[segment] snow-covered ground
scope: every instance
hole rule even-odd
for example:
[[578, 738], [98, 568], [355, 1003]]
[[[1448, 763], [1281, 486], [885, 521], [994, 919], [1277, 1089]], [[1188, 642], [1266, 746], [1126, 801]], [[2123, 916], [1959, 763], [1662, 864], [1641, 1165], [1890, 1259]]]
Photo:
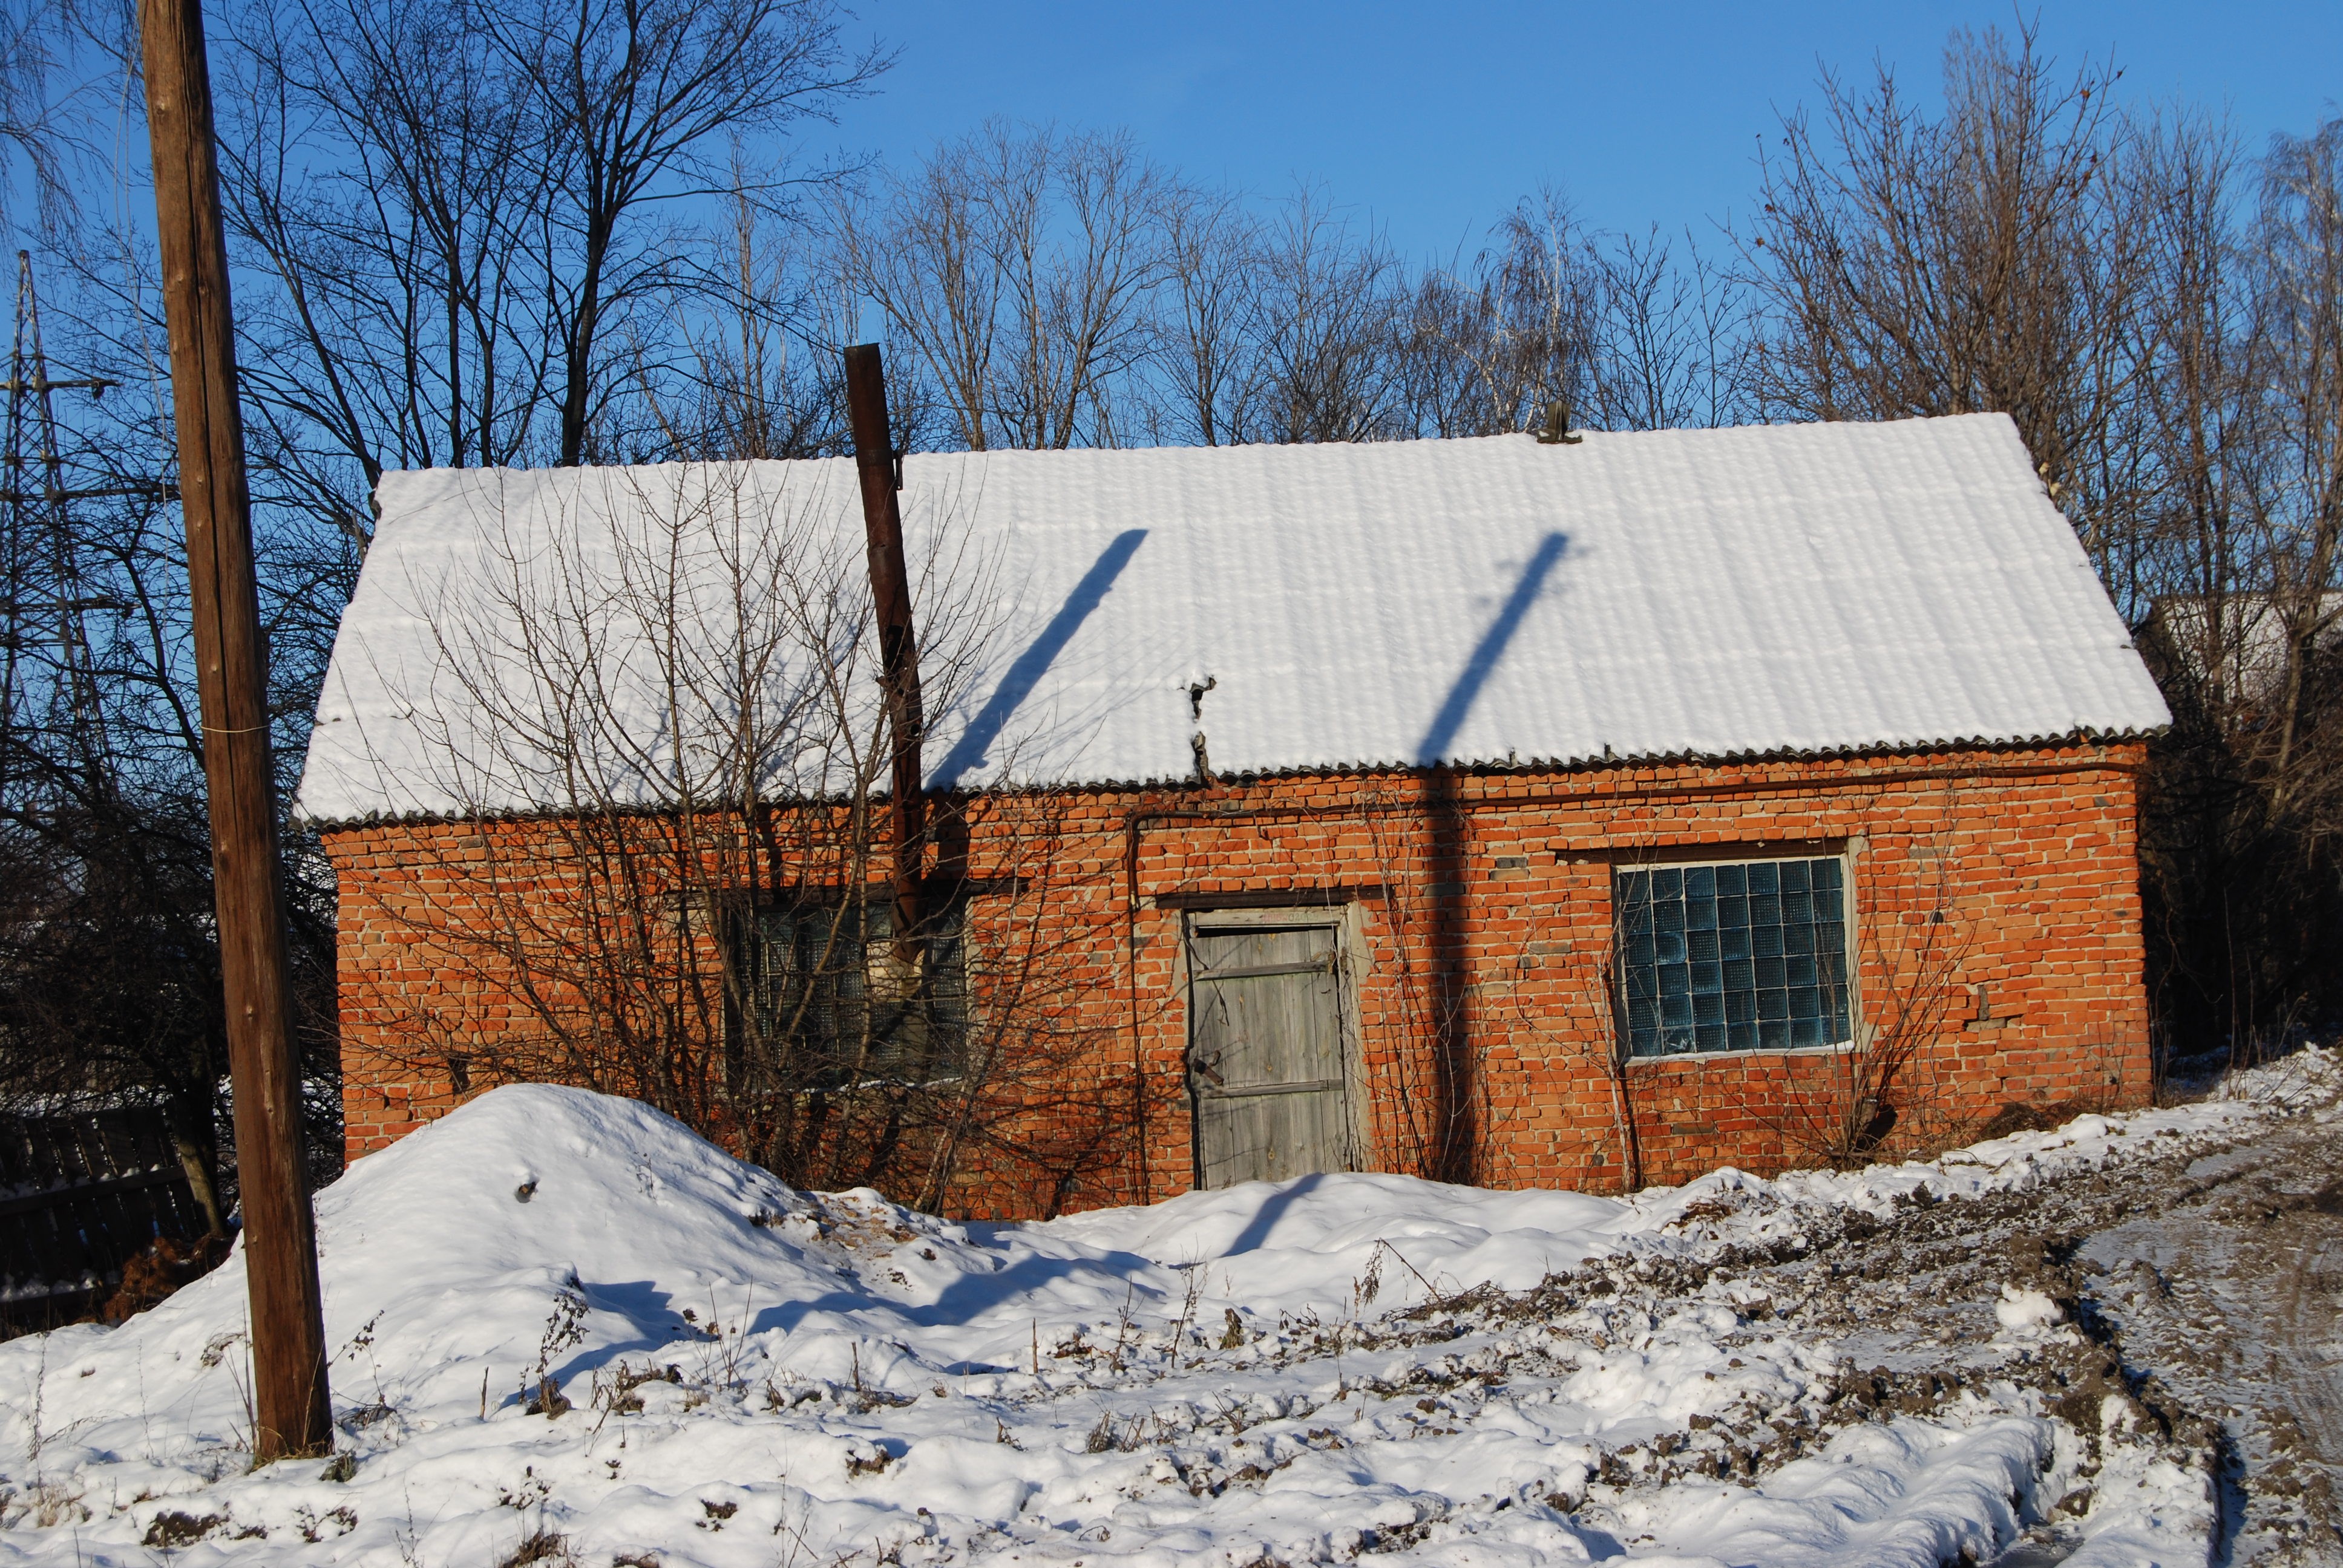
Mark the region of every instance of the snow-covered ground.
[[862, 1193], [799, 1193], [635, 1103], [553, 1087], [504, 1088], [356, 1167], [317, 1200], [338, 1452], [248, 1473], [245, 1285], [240, 1258], [121, 1328], [77, 1327], [0, 1345], [0, 1563], [265, 1563], [708, 1564], [970, 1562], [1076, 1564], [1336, 1563], [1936, 1564], [1991, 1559], [2056, 1514], [2071, 1563], [2206, 1563], [2219, 1524], [2207, 1455], [2122, 1390], [2084, 1378], [2092, 1349], [2050, 1286], [2013, 1267], [1982, 1334], [1953, 1373], [1854, 1369], [1846, 1340], [1801, 1307], [1830, 1293], [1830, 1271], [1788, 1272], [1833, 1241], [1946, 1199], [1988, 1205], [2074, 1176], [2222, 1146], [2343, 1082], [2334, 1053], [2307, 1052], [2200, 1103], [2003, 1138], [1926, 1163], [1761, 1181], [1733, 1171], [1624, 1201], [1567, 1192], [1488, 1192], [1380, 1175], [1309, 1177], [1026, 1226], [953, 1225]]

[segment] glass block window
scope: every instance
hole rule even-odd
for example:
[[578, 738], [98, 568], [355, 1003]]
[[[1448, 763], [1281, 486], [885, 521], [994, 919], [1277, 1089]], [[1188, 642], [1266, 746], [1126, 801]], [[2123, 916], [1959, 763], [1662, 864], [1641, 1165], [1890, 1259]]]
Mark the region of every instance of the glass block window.
[[756, 911], [743, 944], [745, 1000], [753, 1012], [755, 1044], [789, 1069], [788, 1076], [804, 1090], [836, 1090], [870, 1082], [920, 1082], [956, 1078], [961, 1073], [970, 1020], [966, 969], [964, 906], [956, 903], [929, 917], [923, 962], [916, 972], [901, 960], [893, 942], [891, 905], [875, 899], [866, 903], [815, 904]]
[[1638, 1058], [1704, 1051], [1791, 1049], [1840, 1044], [1851, 1038], [1846, 957], [1846, 901], [1842, 861], [1830, 858], [1621, 869], [1614, 880], [1622, 997], [1629, 1052]]

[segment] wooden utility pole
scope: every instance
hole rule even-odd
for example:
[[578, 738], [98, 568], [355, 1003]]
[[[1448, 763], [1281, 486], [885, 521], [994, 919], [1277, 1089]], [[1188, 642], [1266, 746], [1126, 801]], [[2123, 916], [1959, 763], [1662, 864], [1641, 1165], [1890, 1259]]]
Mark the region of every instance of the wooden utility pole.
[[892, 447], [880, 348], [873, 343], [845, 348], [849, 413], [868, 539], [868, 564], [880, 639], [882, 688], [892, 749], [890, 790], [893, 847], [893, 920], [898, 954], [908, 963], [916, 963], [922, 911], [925, 826], [922, 697], [899, 504], [900, 457]]
[[204, 745], [253, 1350], [256, 1462], [326, 1451], [332, 1436], [314, 1227], [303, 1152], [268, 731], [266, 650], [261, 632], [235, 370], [232, 319], [200, 0], [142, 0], [139, 8]]

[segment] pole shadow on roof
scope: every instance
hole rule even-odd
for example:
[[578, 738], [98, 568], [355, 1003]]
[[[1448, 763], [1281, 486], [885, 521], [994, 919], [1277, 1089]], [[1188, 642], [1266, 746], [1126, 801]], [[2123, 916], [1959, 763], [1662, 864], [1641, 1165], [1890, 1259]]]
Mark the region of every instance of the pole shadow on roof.
[[1476, 698], [1494, 670], [1551, 572], [1567, 548], [1567, 535], [1558, 531], [1545, 534], [1510, 596], [1475, 648], [1434, 716], [1417, 749], [1418, 761], [1430, 766], [1444, 759]]
[[967, 771], [983, 763], [987, 749], [1086, 618], [1096, 609], [1147, 536], [1146, 529], [1131, 529], [1118, 535], [1074, 588], [1051, 620], [1006, 670], [997, 688], [931, 775], [930, 788], [951, 789]]

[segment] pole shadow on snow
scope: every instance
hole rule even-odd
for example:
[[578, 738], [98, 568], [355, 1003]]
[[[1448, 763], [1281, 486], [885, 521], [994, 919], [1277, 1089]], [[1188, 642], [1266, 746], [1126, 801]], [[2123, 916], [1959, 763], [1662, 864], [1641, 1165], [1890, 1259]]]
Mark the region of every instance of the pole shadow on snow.
[[1443, 1181], [1472, 1185], [1478, 1176], [1478, 1085], [1472, 1051], [1471, 993], [1467, 970], [1470, 846], [1455, 769], [1448, 755], [1473, 706], [1568, 548], [1568, 536], [1554, 530], [1544, 535], [1444, 698], [1418, 747], [1420, 802], [1426, 829], [1431, 973], [1428, 993], [1432, 1090], [1422, 1161], [1426, 1173]]
[[[1045, 1292], [1055, 1284], [1088, 1275], [1102, 1292], [1134, 1284], [1157, 1302], [1170, 1301], [1172, 1292], [1138, 1283], [1138, 1276], [1161, 1271], [1164, 1266], [1134, 1252], [1112, 1251], [1095, 1258], [1027, 1257], [996, 1272], [965, 1274], [947, 1287], [935, 1302], [923, 1305], [897, 1302], [866, 1292], [842, 1290], [757, 1304], [745, 1333], [751, 1336], [772, 1331], [793, 1332], [809, 1319], [821, 1315], [860, 1321], [875, 1331], [874, 1313], [921, 1329], [960, 1327], [1012, 1299]], [[589, 1308], [623, 1318], [635, 1337], [581, 1350], [549, 1370], [558, 1384], [598, 1371], [629, 1355], [674, 1356], [709, 1340], [682, 1318], [673, 1295], [650, 1281], [581, 1282], [578, 1286]], [[957, 1371], [1013, 1371], [970, 1362]], [[499, 1399], [499, 1405], [527, 1397], [525, 1389]]]
[[[900, 1302], [861, 1292], [839, 1291], [813, 1298], [784, 1301], [759, 1310], [750, 1326], [751, 1335], [775, 1330], [792, 1332], [815, 1313], [865, 1314], [880, 1311], [919, 1328], [959, 1327], [1009, 1301], [1083, 1275], [1092, 1277], [1103, 1287], [1135, 1284], [1138, 1274], [1160, 1271], [1165, 1266], [1134, 1252], [1111, 1251], [1094, 1259], [1029, 1256], [994, 1272], [964, 1274], [945, 1288], [933, 1302], [924, 1305]], [[1172, 1292], [1139, 1284], [1156, 1301], [1169, 1300]]]
[[[682, 1319], [671, 1293], [651, 1281], [589, 1282], [579, 1278], [577, 1286], [589, 1309], [622, 1317], [637, 1337], [631, 1341], [598, 1345], [579, 1352], [548, 1370], [558, 1383], [566, 1385], [574, 1376], [593, 1372], [631, 1353], [668, 1353], [699, 1342], [694, 1330]], [[519, 1392], [501, 1395], [498, 1405], [518, 1402], [529, 1394], [526, 1386]]]
[[1049, 623], [1008, 668], [995, 689], [930, 776], [930, 788], [950, 789], [964, 774], [985, 761], [987, 750], [1084, 621], [1100, 605], [1148, 535], [1145, 529], [1130, 529], [1117, 536], [1079, 581]]
[[[860, 1313], [879, 1308], [922, 1328], [960, 1325], [1014, 1299], [1078, 1278], [1088, 1277], [1106, 1289], [1134, 1285], [1164, 1301], [1177, 1293], [1168, 1283], [1160, 1290], [1141, 1282], [1141, 1276], [1163, 1273], [1170, 1266], [1136, 1252], [1111, 1250], [1095, 1257], [1027, 1256], [997, 1271], [964, 1274], [946, 1287], [933, 1302], [922, 1305], [893, 1302], [854, 1292], [840, 1291], [808, 1299], [778, 1302], [757, 1312], [750, 1332], [790, 1331], [816, 1313]], [[1322, 1173], [1301, 1176], [1265, 1201], [1232, 1242], [1213, 1254], [1215, 1259], [1234, 1256], [1261, 1248], [1284, 1211], [1324, 1182]], [[985, 1246], [989, 1227], [972, 1223], [967, 1227], [971, 1241]]]
[[1236, 1238], [1219, 1256], [1227, 1257], [1256, 1250], [1265, 1242], [1269, 1234], [1286, 1210], [1322, 1183], [1324, 1179], [1322, 1173], [1312, 1172], [1300, 1177], [1262, 1202]]

